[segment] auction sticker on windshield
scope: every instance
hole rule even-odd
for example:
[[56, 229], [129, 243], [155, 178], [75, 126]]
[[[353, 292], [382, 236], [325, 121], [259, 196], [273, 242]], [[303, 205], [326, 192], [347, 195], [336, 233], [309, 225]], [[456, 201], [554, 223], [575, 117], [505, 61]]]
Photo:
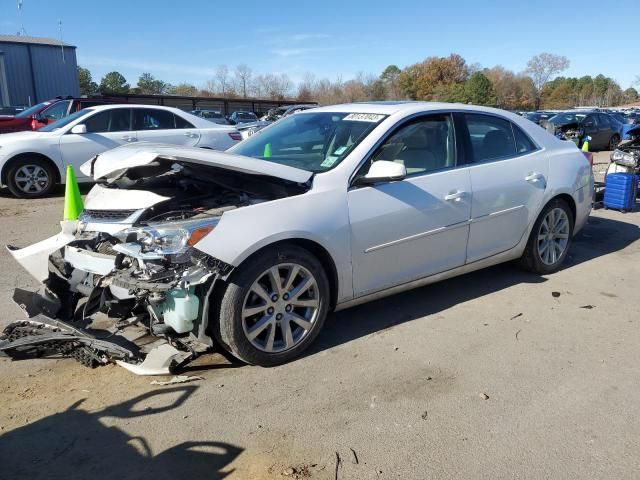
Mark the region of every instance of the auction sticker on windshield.
[[343, 118], [343, 120], [348, 121], [360, 121], [376, 123], [383, 119], [386, 116], [382, 114], [360, 113], [352, 113]]

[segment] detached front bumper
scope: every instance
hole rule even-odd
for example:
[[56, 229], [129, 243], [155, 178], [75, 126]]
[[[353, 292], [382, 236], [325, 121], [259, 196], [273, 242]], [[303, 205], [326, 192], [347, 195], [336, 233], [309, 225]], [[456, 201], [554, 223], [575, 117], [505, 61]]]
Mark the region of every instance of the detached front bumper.
[[[195, 250], [175, 264], [167, 259], [147, 261], [129, 244], [116, 243], [107, 233], [75, 235], [63, 232], [57, 236], [24, 249], [8, 248], [13, 257], [37, 278], [44, 280], [40, 294], [17, 289], [13, 298], [27, 314], [27, 320], [19, 320], [9, 325], [0, 337], [0, 351], [15, 358], [56, 354], [73, 357], [90, 367], [114, 362], [137, 374], [148, 375], [166, 374], [210, 348], [213, 343], [207, 332], [209, 300], [217, 279], [224, 276], [231, 267]], [[43, 272], [43, 263], [47, 267], [46, 278]]]

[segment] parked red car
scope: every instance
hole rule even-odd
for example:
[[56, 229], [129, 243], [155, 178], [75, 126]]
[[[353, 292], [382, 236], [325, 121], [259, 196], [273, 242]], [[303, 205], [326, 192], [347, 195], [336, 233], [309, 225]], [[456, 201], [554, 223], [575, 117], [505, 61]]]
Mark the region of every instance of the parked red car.
[[59, 97], [54, 99], [37, 104], [15, 115], [0, 115], [0, 133], [5, 133], [21, 131], [36, 130], [42, 127], [60, 119], [70, 114], [88, 107], [107, 103], [111, 103], [102, 99], [88, 98]]

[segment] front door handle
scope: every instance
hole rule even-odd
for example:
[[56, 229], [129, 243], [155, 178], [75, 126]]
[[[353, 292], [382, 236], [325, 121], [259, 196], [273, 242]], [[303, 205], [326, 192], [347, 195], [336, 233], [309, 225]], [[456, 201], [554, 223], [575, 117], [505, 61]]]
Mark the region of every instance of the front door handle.
[[187, 132], [183, 134], [184, 136], [192, 138], [197, 137], [197, 134], [192, 132]]
[[467, 192], [463, 191], [457, 190], [446, 195], [444, 198], [445, 201], [459, 201], [467, 195]]
[[535, 183], [544, 180], [544, 176], [542, 174], [535, 172], [531, 173], [525, 177], [525, 181], [529, 182], [530, 183]]
[[136, 137], [127, 135], [123, 136], [122, 135], [121, 139], [128, 142], [132, 142], [137, 140]]

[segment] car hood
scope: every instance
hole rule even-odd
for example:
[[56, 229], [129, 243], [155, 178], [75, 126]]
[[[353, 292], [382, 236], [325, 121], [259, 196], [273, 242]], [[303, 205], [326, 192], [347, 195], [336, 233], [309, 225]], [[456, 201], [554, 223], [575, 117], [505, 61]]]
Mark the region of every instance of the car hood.
[[4, 146], [10, 143], [16, 143], [25, 141], [29, 142], [37, 139], [53, 137], [59, 136], [57, 132], [42, 132], [27, 130], [29, 131], [24, 131], [8, 133], [5, 133], [0, 136], [0, 146]]
[[291, 182], [302, 184], [308, 182], [314, 174], [311, 172], [259, 159], [194, 147], [181, 147], [159, 144], [142, 144], [126, 145], [106, 152], [95, 157], [81, 166], [80, 170], [84, 175], [91, 176], [97, 181], [102, 180], [108, 183], [111, 179], [116, 179], [129, 168], [138, 167], [148, 165], [157, 160], [176, 161], [211, 166], [246, 174], [269, 176]]

